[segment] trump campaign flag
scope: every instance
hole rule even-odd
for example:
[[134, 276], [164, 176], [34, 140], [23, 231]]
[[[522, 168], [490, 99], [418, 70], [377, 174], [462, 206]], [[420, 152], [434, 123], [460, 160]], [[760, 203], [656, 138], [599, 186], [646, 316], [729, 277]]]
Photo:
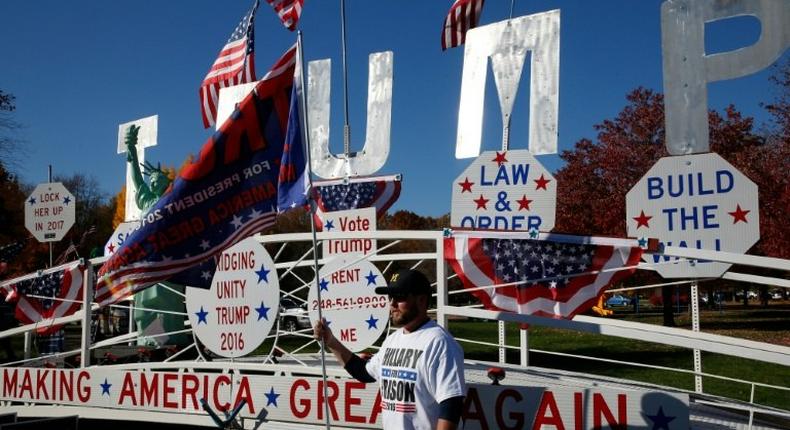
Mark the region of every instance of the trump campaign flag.
[[[274, 224], [277, 208], [279, 178], [288, 174], [281, 171], [294, 71], [295, 47], [291, 47], [266, 76], [238, 106], [231, 116], [203, 146], [197, 160], [182, 168], [172, 186], [142, 218], [141, 227], [130, 235], [99, 271], [95, 300], [102, 305], [114, 303], [157, 282], [164, 281], [217, 255], [237, 242]], [[302, 182], [294, 181], [291, 186], [302, 187]]]
[[306, 139], [302, 125], [304, 108], [302, 104], [302, 73], [301, 60], [302, 56], [301, 39], [298, 39], [295, 51], [295, 68], [284, 147], [280, 165], [280, 171], [278, 191], [278, 212], [283, 212], [292, 208], [304, 206], [307, 202], [307, 195], [309, 188], [309, 170], [307, 165], [306, 150], [304, 143]]
[[321, 229], [324, 213], [337, 211], [359, 209], [371, 207], [375, 208], [377, 217], [381, 217], [398, 199], [401, 191], [401, 178], [399, 174], [394, 176], [357, 178], [352, 178], [348, 180], [331, 180], [314, 182], [313, 195], [316, 204], [315, 223]]
[[518, 238], [506, 234], [456, 233], [444, 239], [445, 258], [468, 290], [489, 310], [499, 310], [546, 317], [569, 319], [593, 306], [598, 296], [611, 285], [628, 277], [634, 272], [642, 254], [642, 249], [623, 240], [602, 240], [600, 244], [592, 244], [594, 238], [576, 238], [576, 243]]
[[[70, 315], [81, 308], [83, 291], [83, 268], [78, 261], [62, 269], [53, 272], [40, 275], [32, 279], [21, 281], [12, 287], [18, 298], [15, 313], [17, 320], [25, 324], [32, 324], [46, 319], [57, 318]], [[43, 335], [54, 333], [60, 329], [60, 325], [37, 328], [37, 333]]]

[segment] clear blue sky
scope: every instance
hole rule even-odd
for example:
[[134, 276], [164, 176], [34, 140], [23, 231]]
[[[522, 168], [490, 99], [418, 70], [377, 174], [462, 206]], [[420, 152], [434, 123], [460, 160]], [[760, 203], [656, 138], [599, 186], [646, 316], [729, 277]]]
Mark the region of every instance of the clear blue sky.
[[[159, 145], [146, 151], [146, 159], [178, 167], [189, 153], [196, 154], [210, 133], [201, 127], [198, 87], [225, 40], [254, 1], [52, 1], [35, 2], [10, 0], [0, 2], [0, 53], [0, 88], [17, 96], [16, 119], [27, 127], [21, 134], [28, 151], [18, 172], [24, 182], [45, 182], [49, 163], [57, 174], [68, 175], [79, 172], [95, 176], [108, 194], [120, 191], [124, 180], [125, 158], [116, 153], [118, 124], [158, 113], [159, 117]], [[463, 48], [441, 52], [439, 37], [443, 20], [452, 0], [346, 0], [347, 18], [352, 150], [361, 149], [364, 142], [368, 53], [392, 49], [394, 53], [394, 85], [390, 158], [380, 174], [404, 174], [403, 194], [392, 210], [407, 209], [423, 215], [439, 215], [450, 211], [451, 183], [472, 160], [455, 160], [454, 152], [463, 58]], [[594, 138], [593, 125], [616, 115], [625, 104], [625, 94], [639, 85], [662, 91], [659, 0], [574, 0], [558, 1], [516, 0], [514, 16], [561, 8], [561, 48], [559, 150], [568, 150], [582, 137]], [[331, 149], [342, 153], [342, 98], [339, 1], [307, 0], [299, 27], [304, 33], [306, 60], [333, 58], [333, 92]], [[709, 106], [719, 110], [731, 102], [744, 113], [763, 121], [767, 117], [758, 103], [773, 100], [767, 71], [753, 76], [709, 85]], [[269, 6], [263, 1], [256, 18], [256, 63], [260, 77], [297, 36], [283, 28]], [[759, 36], [759, 23], [750, 17], [709, 25], [708, 52], [724, 51], [752, 44]], [[523, 77], [515, 108], [511, 148], [527, 147], [528, 80]], [[499, 149], [501, 140], [498, 105], [491, 85], [487, 93], [483, 150]], [[488, 24], [508, 17], [510, 0], [487, 0], [480, 24]], [[539, 156], [539, 160], [553, 171], [562, 166], [557, 156]]]

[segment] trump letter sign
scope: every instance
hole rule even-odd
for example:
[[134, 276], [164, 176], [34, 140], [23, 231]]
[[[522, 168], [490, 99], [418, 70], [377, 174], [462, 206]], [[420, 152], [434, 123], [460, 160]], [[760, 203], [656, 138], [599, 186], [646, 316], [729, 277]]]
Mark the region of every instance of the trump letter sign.
[[[663, 245], [739, 253], [746, 252], [759, 238], [758, 186], [716, 153], [661, 158], [626, 195], [626, 219], [628, 236], [639, 238], [658, 238]], [[677, 260], [656, 255], [643, 255], [645, 261], [656, 264], [655, 268], [664, 278], [693, 277], [719, 277], [729, 268], [728, 264], [700, 261]]]

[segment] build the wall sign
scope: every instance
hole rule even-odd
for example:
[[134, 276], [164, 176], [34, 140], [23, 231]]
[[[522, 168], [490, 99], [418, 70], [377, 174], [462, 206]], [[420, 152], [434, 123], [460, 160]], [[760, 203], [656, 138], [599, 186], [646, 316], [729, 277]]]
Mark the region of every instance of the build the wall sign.
[[[759, 211], [757, 186], [748, 178], [716, 153], [701, 154], [661, 158], [626, 195], [626, 219], [628, 236], [638, 238], [658, 238], [663, 245], [739, 253], [745, 253], [759, 238]], [[655, 268], [664, 278], [693, 277], [719, 277], [729, 268], [729, 264], [700, 261], [689, 261], [654, 255], [644, 255], [643, 259], [649, 263], [656, 264]]]

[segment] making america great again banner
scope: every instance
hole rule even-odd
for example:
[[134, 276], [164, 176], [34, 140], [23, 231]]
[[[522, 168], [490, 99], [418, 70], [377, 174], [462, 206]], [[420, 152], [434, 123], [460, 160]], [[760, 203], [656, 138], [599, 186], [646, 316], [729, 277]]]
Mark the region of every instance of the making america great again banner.
[[228, 120], [202, 147], [198, 159], [182, 169], [172, 186], [143, 217], [140, 228], [131, 234], [99, 271], [95, 300], [101, 305], [112, 304], [154, 284], [168, 279], [209, 259], [241, 240], [274, 224], [278, 208], [278, 192], [292, 194], [292, 187], [303, 187], [304, 155], [301, 140], [286, 142], [286, 129], [299, 123], [295, 114], [289, 122], [289, 114], [295, 64], [292, 58], [289, 67], [282, 67], [259, 82], [253, 91], [241, 102]]

